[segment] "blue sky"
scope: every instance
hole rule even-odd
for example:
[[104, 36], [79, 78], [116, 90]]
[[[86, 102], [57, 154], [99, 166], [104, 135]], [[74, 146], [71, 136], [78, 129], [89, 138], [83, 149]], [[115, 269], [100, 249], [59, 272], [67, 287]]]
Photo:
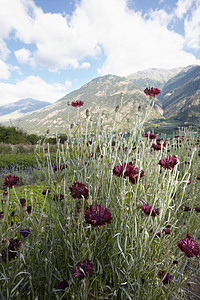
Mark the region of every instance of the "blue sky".
[[200, 0], [78, 0], [0, 0], [0, 105], [8, 104], [23, 98], [31, 98], [48, 101], [53, 103], [71, 91], [76, 89], [96, 77], [107, 74], [126, 75], [150, 68], [163, 68], [167, 69], [194, 64], [200, 64]]

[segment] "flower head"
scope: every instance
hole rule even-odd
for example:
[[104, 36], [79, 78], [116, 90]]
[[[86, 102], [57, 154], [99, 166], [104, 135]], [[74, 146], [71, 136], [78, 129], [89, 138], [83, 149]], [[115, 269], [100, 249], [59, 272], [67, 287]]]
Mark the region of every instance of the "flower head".
[[172, 157], [168, 156], [167, 158], [162, 158], [159, 162], [158, 164], [164, 168], [167, 169], [171, 170], [171, 169], [175, 167], [176, 164], [178, 164], [178, 161], [176, 156], [174, 154]]
[[62, 280], [64, 281], [60, 282], [58, 288], [64, 290], [69, 287], [69, 285], [67, 281], [66, 280]]
[[67, 168], [67, 164], [64, 164], [60, 165], [55, 165], [53, 168], [54, 173], [55, 172], [59, 170], [65, 170], [63, 169]]
[[[124, 177], [125, 179], [127, 176], [132, 184], [136, 184], [138, 179], [140, 180], [144, 175], [144, 171], [142, 169], [139, 175], [139, 169], [135, 167], [132, 163], [133, 162], [129, 162], [127, 165], [124, 163], [122, 163], [122, 165], [115, 166], [113, 169], [113, 172], [116, 176], [121, 177], [124, 171]], [[126, 166], [126, 170], [125, 167], [125, 165]], [[124, 170], [124, 168], [125, 169], [125, 173]]]
[[94, 274], [94, 269], [93, 269], [94, 267], [92, 261], [88, 260], [85, 260], [81, 263], [77, 263], [76, 267], [73, 268], [73, 273], [76, 278], [81, 279], [85, 278], [86, 277], [92, 277]]
[[[157, 139], [156, 142], [156, 144], [154, 143], [153, 142], [152, 147], [153, 149], [159, 151], [157, 150], [161, 150], [161, 142], [160, 144], [161, 139]], [[164, 141], [162, 145], [164, 149], [165, 146], [166, 148], [166, 142]]]
[[152, 88], [146, 88], [144, 91], [145, 94], [151, 97], [154, 97], [155, 99], [155, 96], [160, 94], [161, 91], [159, 89], [151, 87]]
[[86, 184], [84, 184], [80, 182], [76, 182], [70, 187], [69, 187], [71, 194], [71, 195], [75, 200], [75, 198], [82, 199], [83, 196], [86, 199], [90, 198], [89, 197], [88, 191], [85, 185]]
[[7, 175], [4, 179], [4, 186], [11, 188], [16, 185], [19, 181], [19, 177], [12, 175]]
[[23, 237], [27, 237], [30, 233], [30, 232], [29, 228], [25, 229], [21, 229], [20, 231], [20, 233]]
[[158, 275], [162, 280], [163, 278], [162, 283], [165, 284], [169, 284], [170, 283], [172, 279], [172, 274], [171, 276], [168, 272], [166, 275], [166, 271], [160, 271]]
[[151, 140], [156, 138], [156, 135], [152, 133], [148, 134], [146, 131], [144, 135], [145, 138], [149, 138]]
[[178, 242], [178, 246], [181, 250], [181, 251], [185, 253], [187, 257], [193, 257], [199, 255], [200, 250], [199, 249], [198, 245], [194, 242], [194, 240], [192, 236], [187, 235], [187, 239], [183, 239]]
[[152, 205], [151, 207], [147, 202], [147, 204], [143, 204], [141, 207], [142, 211], [147, 215], [150, 215], [151, 212], [151, 216], [154, 217], [157, 215], [159, 215], [159, 208], [155, 209], [152, 209]]
[[79, 107], [83, 106], [84, 102], [79, 100], [80, 101], [76, 100], [78, 101], [72, 101], [71, 105], [74, 107]]
[[111, 213], [104, 207], [106, 206], [96, 205], [97, 206], [92, 205], [91, 204], [89, 208], [88, 206], [84, 214], [85, 219], [86, 223], [90, 224], [95, 227], [105, 225], [106, 223], [110, 223], [112, 218], [111, 215]]

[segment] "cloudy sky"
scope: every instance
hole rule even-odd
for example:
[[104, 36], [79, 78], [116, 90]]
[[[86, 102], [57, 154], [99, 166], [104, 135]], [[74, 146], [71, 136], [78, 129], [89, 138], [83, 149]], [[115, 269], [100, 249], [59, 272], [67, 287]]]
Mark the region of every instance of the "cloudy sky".
[[0, 0], [0, 105], [8, 104], [23, 98], [31, 98], [48, 101], [53, 103], [71, 91], [80, 87], [92, 79], [105, 74], [127, 75], [135, 72], [153, 67], [160, 68], [171, 68], [200, 63], [200, 0], [75, 0]]

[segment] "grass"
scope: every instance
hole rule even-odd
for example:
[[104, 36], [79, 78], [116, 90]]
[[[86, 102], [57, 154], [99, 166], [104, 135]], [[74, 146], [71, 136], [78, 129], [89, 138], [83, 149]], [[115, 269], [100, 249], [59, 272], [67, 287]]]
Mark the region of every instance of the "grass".
[[[188, 130], [184, 134], [184, 138], [180, 137], [167, 141], [165, 148], [162, 142], [161, 151], [152, 150], [152, 140], [144, 138], [143, 125], [147, 116], [143, 116], [138, 113], [134, 116], [129, 128], [130, 135], [128, 140], [120, 130], [120, 108], [113, 118], [113, 127], [107, 127], [105, 117], [100, 115], [97, 125], [87, 118], [83, 125], [77, 108], [77, 121], [73, 128], [66, 123], [66, 133], [68, 137], [64, 145], [57, 143], [56, 160], [52, 161], [50, 151], [45, 151], [48, 147], [44, 140], [36, 149], [36, 156], [40, 170], [44, 175], [43, 184], [32, 187], [16, 187], [8, 190], [8, 196], [2, 195], [4, 200], [1, 204], [1, 211], [5, 212], [1, 224], [1, 239], [20, 239], [22, 244], [19, 250], [15, 248], [16, 254], [15, 258], [9, 261], [7, 244], [2, 244], [1, 251], [7, 251], [7, 260], [0, 259], [0, 294], [3, 299], [137, 299], [187, 299], [187, 289], [183, 284], [193, 272], [199, 273], [199, 260], [197, 256], [188, 258], [177, 246], [178, 241], [184, 239], [188, 233], [192, 234], [195, 243], [199, 244], [200, 237], [199, 230], [200, 222], [198, 212], [193, 208], [199, 205], [200, 182], [197, 178], [200, 167], [199, 146], [198, 137]], [[100, 205], [111, 213], [112, 219], [100, 227], [86, 223], [85, 211], [92, 205]], [[144, 172], [144, 176], [134, 184], [130, 182], [129, 177], [117, 176], [113, 173], [113, 168], [131, 162], [138, 169], [138, 173]], [[69, 188], [78, 182], [82, 183], [88, 191], [88, 196], [73, 198]], [[158, 164], [161, 158], [176, 155], [179, 163], [170, 170], [163, 168]], [[80, 266], [84, 260], [93, 262], [94, 275], [90, 277], [86, 269]], [[21, 205], [20, 198], [24, 198], [32, 208], [30, 215]], [[159, 275], [161, 270], [172, 276], [167, 285]], [[140, 208], [147, 203], [152, 207], [152, 211], [147, 214]], [[30, 229], [30, 234], [26, 237], [20, 236], [20, 229]], [[74, 268], [82, 274], [82, 279], [76, 278]], [[150, 214], [157, 207], [160, 213], [154, 217]], [[170, 235], [162, 230], [170, 226]], [[42, 196], [42, 191], [47, 188], [49, 192]], [[189, 207], [190, 211], [185, 211], [185, 206]], [[100, 221], [106, 216], [102, 213]], [[53, 168], [57, 164], [57, 171]], [[64, 288], [60, 285], [65, 282]], [[14, 208], [15, 214], [11, 216]]]

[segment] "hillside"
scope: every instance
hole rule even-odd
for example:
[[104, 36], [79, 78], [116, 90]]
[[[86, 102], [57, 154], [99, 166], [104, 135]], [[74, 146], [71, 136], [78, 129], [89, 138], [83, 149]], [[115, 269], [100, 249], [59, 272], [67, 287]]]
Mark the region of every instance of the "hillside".
[[162, 92], [159, 97], [159, 101], [161, 102], [164, 113], [164, 117], [168, 120], [173, 120], [181, 124], [192, 124], [200, 127], [200, 66], [196, 65], [197, 66], [190, 66], [181, 71], [181, 72], [169, 80], [165, 85], [162, 90]]
[[0, 106], [0, 123], [10, 120], [20, 118], [25, 114], [29, 112], [35, 111], [42, 108], [47, 106], [51, 104], [50, 102], [37, 100], [30, 98], [25, 98], [27, 99], [22, 99], [12, 103], [6, 105]]

